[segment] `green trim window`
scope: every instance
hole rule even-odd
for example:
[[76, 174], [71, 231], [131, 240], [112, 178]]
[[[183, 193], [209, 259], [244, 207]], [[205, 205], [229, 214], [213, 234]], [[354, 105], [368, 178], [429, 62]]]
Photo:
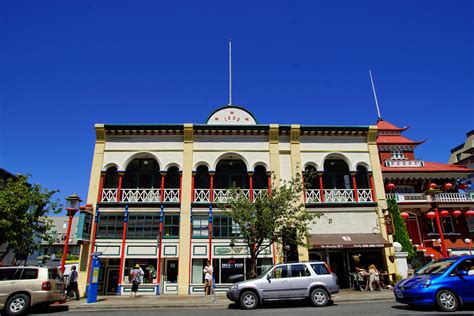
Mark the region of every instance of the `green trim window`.
[[238, 225], [234, 223], [232, 219], [228, 216], [222, 215], [213, 215], [213, 226], [212, 224], [213, 231], [213, 237], [219, 238], [240, 237], [241, 235], [240, 229]]
[[206, 239], [209, 235], [209, 216], [207, 215], [193, 215], [192, 218], [192, 236], [195, 237], [206, 237]]
[[164, 226], [163, 237], [166, 238], [178, 238], [179, 236], [179, 228], [180, 216], [178, 215], [165, 215], [164, 218]]
[[98, 238], [122, 239], [123, 229], [123, 215], [103, 215], [101, 214], [99, 219], [97, 235], [97, 239]]
[[160, 219], [160, 215], [129, 215], [129, 219], [127, 229], [127, 238], [134, 239], [156, 239], [159, 234]]

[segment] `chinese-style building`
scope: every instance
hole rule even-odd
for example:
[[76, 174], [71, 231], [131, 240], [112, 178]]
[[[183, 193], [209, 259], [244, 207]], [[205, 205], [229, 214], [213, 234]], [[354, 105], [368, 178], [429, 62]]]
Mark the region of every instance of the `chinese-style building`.
[[[418, 251], [431, 258], [439, 258], [443, 256], [443, 242], [445, 243], [446, 255], [457, 255], [469, 253], [469, 246], [464, 239], [472, 237], [467, 222], [470, 216], [474, 215], [470, 208], [474, 206], [474, 194], [466, 191], [467, 187], [466, 180], [474, 171], [464, 166], [432, 162], [416, 159], [415, 148], [424, 142], [410, 140], [401, 134], [408, 129], [407, 127], [401, 128], [379, 118], [377, 125], [378, 129], [377, 142], [387, 199], [392, 198], [396, 200], [406, 224], [411, 241]], [[438, 234], [441, 227], [442, 235]]]

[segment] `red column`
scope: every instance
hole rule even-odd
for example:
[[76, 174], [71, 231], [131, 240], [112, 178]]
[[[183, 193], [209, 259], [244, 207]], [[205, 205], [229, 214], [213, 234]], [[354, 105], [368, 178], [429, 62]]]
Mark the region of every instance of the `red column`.
[[214, 181], [213, 183], [214, 172], [209, 172], [210, 182], [210, 203], [213, 203], [213, 199], [214, 191], [213, 193], [214, 187]]
[[[123, 230], [121, 248], [120, 266], [118, 283], [119, 287], [122, 283], [123, 277], [124, 267], [125, 261], [124, 263], [125, 249], [126, 237], [127, 233], [128, 213], [128, 205], [126, 205], [125, 208], [124, 215]], [[120, 287], [117, 288], [120, 289]]]
[[91, 244], [90, 249], [89, 260], [88, 273], [87, 280], [87, 284], [89, 284], [90, 278], [91, 269], [92, 253], [94, 252], [96, 236], [96, 232], [98, 224], [99, 216], [98, 207], [95, 215], [92, 228]]
[[249, 194], [250, 202], [253, 202], [253, 174], [255, 173], [251, 172], [248, 172], [249, 180]]
[[180, 172], [180, 186], [179, 190], [180, 188], [179, 193], [179, 201], [181, 204], [182, 194], [182, 172]]
[[118, 182], [117, 199], [117, 202], [120, 202], [121, 200], [122, 183], [122, 179], [123, 179], [124, 172], [120, 172], [118, 173], [119, 177]]
[[437, 208], [434, 208], [435, 213], [436, 217], [436, 221], [440, 238], [441, 239], [441, 243], [443, 256], [444, 258], [448, 257], [445, 243], [444, 235], [442, 231], [441, 222], [440, 223], [439, 213]]
[[306, 205], [307, 194], [305, 186], [305, 182], [304, 178], [305, 176], [305, 172], [302, 172], [302, 184], [303, 194], [304, 202]]
[[355, 175], [356, 177], [357, 172], [352, 172], [350, 173], [351, 177], [353, 186], [353, 192], [356, 204], [359, 201], [358, 196], [356, 180], [356, 179]]
[[373, 178], [373, 174], [372, 173], [368, 173], [369, 177], [370, 185], [372, 193], [372, 199], [373, 201], [377, 201], [375, 191]]
[[209, 214], [209, 221], [208, 225], [209, 233], [208, 231], [209, 237], [209, 245], [208, 256], [208, 260], [212, 262], [212, 236], [213, 226], [212, 228], [213, 223], [212, 204], [210, 205]]
[[159, 241], [157, 247], [158, 245], [158, 253], [157, 272], [157, 284], [161, 284], [161, 267], [162, 247], [162, 238], [163, 226], [164, 214], [163, 209], [163, 205], [161, 206], [160, 217], [159, 235], [158, 239]]
[[271, 172], [267, 172], [267, 180], [268, 192], [268, 196], [270, 199], [272, 192], [272, 181], [271, 176], [272, 176]]
[[160, 172], [161, 176], [161, 183], [160, 198], [160, 202], [163, 202], [164, 200], [164, 190], [165, 180], [166, 172]]
[[[67, 233], [65, 243], [63, 250], [62, 258], [61, 263], [61, 274], [63, 274], [64, 273], [66, 257], [68, 246], [71, 229], [72, 221], [73, 217], [75, 212], [71, 215], [70, 213], [68, 216], [69, 217], [68, 222]], [[68, 212], [69, 214], [69, 211]]]
[[103, 188], [105, 177], [105, 172], [101, 172], [101, 175], [99, 185], [99, 189], [98, 198], [98, 202], [101, 202], [102, 200], [102, 196]]
[[323, 178], [323, 174], [325, 173], [321, 172], [316, 173], [318, 174], [320, 187], [321, 202], [324, 203], [324, 193]]

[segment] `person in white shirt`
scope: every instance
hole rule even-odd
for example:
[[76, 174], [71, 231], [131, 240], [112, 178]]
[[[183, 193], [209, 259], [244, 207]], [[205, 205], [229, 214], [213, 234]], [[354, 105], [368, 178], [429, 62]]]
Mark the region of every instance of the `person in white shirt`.
[[204, 280], [205, 278], [205, 295], [209, 294], [210, 295], [211, 295], [212, 287], [213, 272], [213, 268], [210, 260], [207, 261], [207, 266], [205, 267], [203, 271], [205, 275]]

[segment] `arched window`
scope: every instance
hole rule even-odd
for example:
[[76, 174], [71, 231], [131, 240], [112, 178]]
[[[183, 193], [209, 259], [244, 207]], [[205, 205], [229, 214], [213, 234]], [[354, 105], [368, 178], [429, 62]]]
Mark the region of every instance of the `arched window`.
[[214, 187], [217, 189], [224, 189], [232, 187], [234, 184], [238, 187], [243, 189], [247, 189], [249, 185], [247, 170], [245, 163], [241, 160], [237, 160], [223, 159], [217, 164], [215, 178]]
[[315, 167], [311, 165], [308, 165], [305, 169], [304, 173], [303, 174], [305, 187], [309, 189], [320, 189], [320, 185], [318, 176], [316, 172], [317, 171]]
[[109, 167], [106, 171], [104, 181], [104, 188], [117, 188], [118, 186], [118, 178], [119, 180], [118, 172], [116, 167]]
[[208, 167], [204, 165], [201, 165], [196, 168], [196, 173], [194, 177], [194, 187], [197, 189], [209, 189], [210, 187], [210, 178], [209, 174]]
[[156, 160], [148, 158], [142, 158], [138, 159], [134, 159], [127, 167], [123, 179], [123, 188], [160, 188], [161, 184], [161, 176], [159, 171], [159, 166]]
[[253, 181], [253, 189], [268, 189], [268, 177], [266, 173], [266, 168], [263, 166], [256, 166], [254, 170]]
[[367, 170], [364, 166], [359, 165], [357, 168], [356, 181], [357, 188], [364, 189], [370, 188], [369, 181], [368, 177]]
[[345, 161], [338, 159], [327, 159], [324, 164], [324, 189], [351, 189], [351, 184], [349, 172], [349, 169]]
[[180, 175], [178, 167], [172, 166], [174, 167], [170, 167], [167, 172], [165, 178], [165, 188], [180, 188]]

